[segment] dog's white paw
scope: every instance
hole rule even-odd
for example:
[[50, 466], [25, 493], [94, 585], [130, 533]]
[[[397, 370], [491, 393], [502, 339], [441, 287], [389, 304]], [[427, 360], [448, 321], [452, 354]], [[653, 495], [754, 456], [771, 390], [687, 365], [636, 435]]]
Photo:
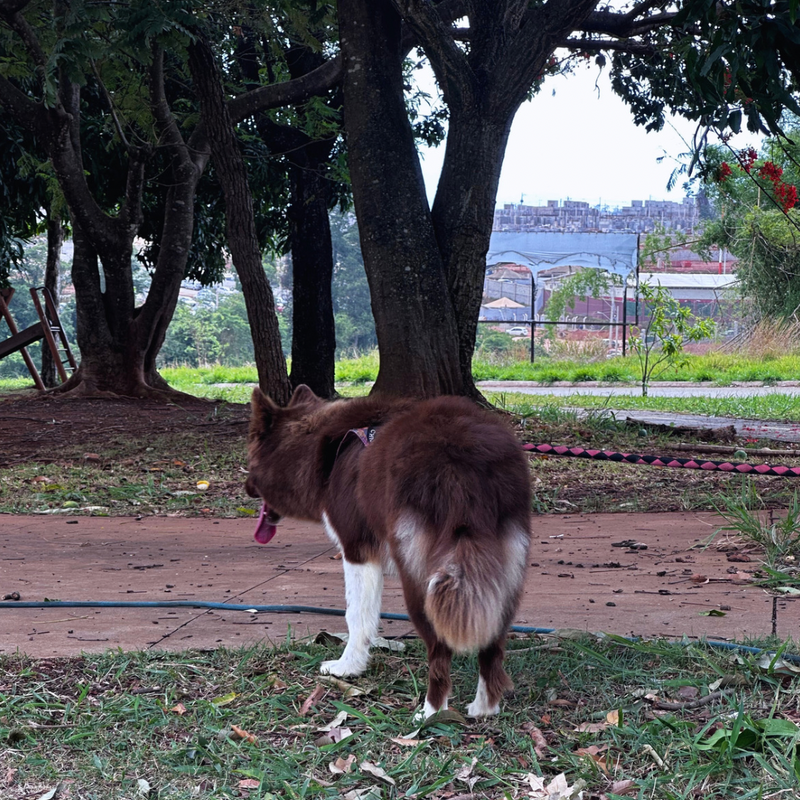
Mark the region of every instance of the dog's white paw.
[[441, 707], [437, 709], [426, 698], [424, 705], [416, 710], [412, 718], [413, 724], [420, 724], [439, 711], [448, 709], [448, 701], [446, 698]]
[[365, 667], [361, 667], [343, 659], [322, 662], [320, 666], [320, 673], [326, 675], [332, 675], [338, 677], [355, 677], [361, 675], [365, 671]]
[[499, 703], [492, 706], [482, 700], [477, 699], [467, 706], [467, 716], [474, 718], [478, 718], [496, 715], [500, 713], [500, 707]]

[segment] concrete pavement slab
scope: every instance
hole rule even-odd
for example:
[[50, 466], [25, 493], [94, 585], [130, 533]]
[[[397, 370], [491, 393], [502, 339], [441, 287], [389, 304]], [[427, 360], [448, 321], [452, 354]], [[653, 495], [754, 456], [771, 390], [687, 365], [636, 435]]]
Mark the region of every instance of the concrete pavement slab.
[[[286, 604], [344, 609], [344, 592], [341, 563], [320, 525], [287, 520], [269, 546], [259, 546], [252, 540], [252, 519], [222, 520], [175, 517], [69, 517], [0, 515], [0, 597], [17, 591], [23, 601], [67, 600], [138, 601], [198, 600], [253, 604]], [[585, 514], [536, 516], [532, 519], [533, 543], [523, 601], [514, 624], [538, 627], [569, 628], [632, 635], [736, 639], [769, 635], [773, 599], [757, 586], [734, 583], [731, 572], [757, 569], [757, 556], [731, 564], [724, 549], [697, 547], [716, 530], [717, 518], [705, 513]], [[23, 652], [36, 657], [68, 656], [110, 649], [182, 649], [244, 646], [346, 628], [343, 618], [310, 614], [276, 614], [178, 608], [39, 608], [0, 608], [0, 653]], [[800, 606], [782, 597], [778, 609], [778, 634], [798, 636]], [[403, 613], [405, 609], [398, 580], [388, 578], [382, 610]], [[383, 621], [383, 635], [402, 635], [413, 631], [408, 621]], [[647, 550], [614, 546], [627, 540], [646, 545]], [[711, 609], [726, 616], [706, 616]]]

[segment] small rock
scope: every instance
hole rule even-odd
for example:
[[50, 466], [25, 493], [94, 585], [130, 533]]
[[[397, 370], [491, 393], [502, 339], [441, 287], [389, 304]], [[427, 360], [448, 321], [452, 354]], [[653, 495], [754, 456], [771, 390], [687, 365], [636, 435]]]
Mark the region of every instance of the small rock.
[[729, 562], [740, 563], [750, 562], [752, 560], [748, 555], [741, 553], [730, 552], [726, 554], [727, 559]]

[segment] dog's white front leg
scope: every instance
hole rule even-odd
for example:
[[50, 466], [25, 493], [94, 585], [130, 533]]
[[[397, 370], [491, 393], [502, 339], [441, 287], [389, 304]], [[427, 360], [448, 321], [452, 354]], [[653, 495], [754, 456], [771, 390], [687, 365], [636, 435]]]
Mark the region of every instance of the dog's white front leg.
[[342, 655], [339, 660], [322, 662], [320, 670], [323, 674], [330, 674], [342, 677], [361, 675], [366, 669], [369, 658], [369, 648], [378, 631], [383, 583], [383, 572], [381, 563], [354, 564], [343, 558], [346, 596], [346, 620], [349, 633], [348, 642]]

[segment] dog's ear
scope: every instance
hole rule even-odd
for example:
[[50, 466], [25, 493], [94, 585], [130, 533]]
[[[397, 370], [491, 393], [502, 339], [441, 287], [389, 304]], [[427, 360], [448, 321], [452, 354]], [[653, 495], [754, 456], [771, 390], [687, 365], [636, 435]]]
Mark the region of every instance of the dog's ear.
[[273, 423], [274, 417], [279, 408], [275, 402], [262, 392], [260, 388], [256, 387], [253, 391], [251, 398], [251, 406], [250, 435], [256, 435], [265, 432], [271, 428]]
[[322, 402], [306, 384], [301, 384], [296, 387], [287, 407], [291, 407], [302, 404], [311, 403], [316, 404]]

